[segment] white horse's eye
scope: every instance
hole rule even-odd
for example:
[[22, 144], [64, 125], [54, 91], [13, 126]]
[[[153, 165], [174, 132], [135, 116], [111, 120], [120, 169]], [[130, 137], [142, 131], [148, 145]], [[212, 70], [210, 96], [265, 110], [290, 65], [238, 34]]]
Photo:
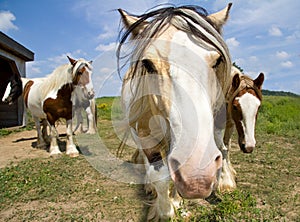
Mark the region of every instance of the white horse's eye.
[[146, 69], [148, 73], [157, 73], [157, 71], [155, 67], [155, 66], [152, 61], [148, 59], [144, 59], [143, 61], [142, 59], [142, 63], [143, 65]]

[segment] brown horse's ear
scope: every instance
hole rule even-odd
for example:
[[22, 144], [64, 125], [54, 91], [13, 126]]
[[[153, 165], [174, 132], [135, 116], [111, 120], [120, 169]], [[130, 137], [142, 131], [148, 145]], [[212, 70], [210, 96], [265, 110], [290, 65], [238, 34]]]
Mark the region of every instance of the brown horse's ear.
[[254, 80], [254, 83], [257, 88], [261, 90], [262, 89], [262, 85], [264, 81], [264, 74], [262, 73], [260, 73], [258, 77]]
[[77, 61], [74, 59], [68, 56], [67, 57], [69, 60], [72, 66], [73, 65], [74, 66], [75, 65]]
[[232, 87], [235, 91], [239, 86], [240, 84], [240, 79], [239, 74], [235, 74], [232, 80]]
[[[123, 24], [124, 24], [127, 30], [133, 26], [139, 19], [139, 18], [128, 14], [127, 12], [121, 9], [118, 9], [119, 12], [121, 16]], [[132, 31], [132, 33], [133, 37], [134, 37], [142, 32], [144, 32], [143, 31], [149, 23], [150, 22], [144, 21], [140, 22], [142, 23], [136, 25], [136, 26]]]
[[226, 22], [228, 20], [229, 14], [232, 4], [233, 3], [229, 3], [224, 9], [218, 12], [214, 13], [210, 15], [208, 15], [208, 17], [214, 24], [219, 32], [221, 32], [223, 26]]

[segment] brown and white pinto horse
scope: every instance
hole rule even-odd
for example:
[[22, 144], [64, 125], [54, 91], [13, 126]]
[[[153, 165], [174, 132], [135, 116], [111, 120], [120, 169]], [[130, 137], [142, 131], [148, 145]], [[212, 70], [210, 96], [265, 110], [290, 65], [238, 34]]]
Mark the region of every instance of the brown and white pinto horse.
[[73, 91], [76, 85], [80, 85], [85, 86], [88, 90], [89, 93], [94, 93], [92, 86], [91, 78], [92, 68], [91, 63], [83, 59], [75, 60], [69, 57], [70, 64], [63, 65], [56, 68], [48, 77], [34, 81], [28, 79], [23, 91], [25, 106], [31, 113], [36, 125], [38, 135], [38, 146], [43, 146], [47, 143], [46, 139], [47, 133], [41, 133], [40, 121], [42, 121], [43, 129], [46, 130], [48, 124], [50, 127], [50, 156], [62, 153], [61, 152], [58, 146], [57, 141], [58, 134], [54, 123], [60, 118], [66, 119], [67, 131], [67, 139], [66, 154], [74, 157], [80, 155], [73, 141], [72, 130], [72, 111], [74, 95]]
[[255, 126], [259, 108], [262, 100], [262, 85], [264, 81], [264, 74], [260, 73], [258, 77], [254, 80], [240, 72], [240, 70], [233, 66], [232, 67], [231, 75], [232, 79], [232, 84], [228, 94], [226, 122], [226, 126], [223, 141], [224, 145], [221, 149], [223, 156], [223, 166], [221, 176], [219, 182], [219, 190], [224, 191], [232, 190], [236, 188], [235, 176], [236, 172], [232, 166], [229, 158], [229, 154], [231, 147], [231, 138], [235, 125], [238, 135], [238, 143], [241, 150], [245, 153], [251, 153], [255, 147], [256, 143], [255, 136]]
[[121, 36], [119, 48], [117, 52], [119, 60], [124, 57], [122, 53], [123, 45], [129, 43], [132, 51], [128, 53], [128, 47], [124, 50], [130, 62], [130, 67], [123, 79], [122, 92], [122, 102], [129, 130], [138, 149], [135, 160], [144, 166], [145, 172], [145, 181], [147, 190], [152, 192], [154, 198], [148, 213], [148, 220], [163, 220], [173, 216], [176, 208], [179, 207], [180, 197], [189, 199], [204, 198], [210, 195], [215, 186], [222, 163], [221, 153], [216, 144], [214, 137], [214, 117], [225, 104], [224, 92], [228, 91], [230, 84], [231, 61], [227, 46], [220, 33], [223, 26], [227, 20], [231, 5], [231, 4], [219, 12], [209, 15], [203, 8], [196, 6], [169, 7], [157, 9], [139, 16], [130, 15], [123, 10], [119, 9], [125, 30]]

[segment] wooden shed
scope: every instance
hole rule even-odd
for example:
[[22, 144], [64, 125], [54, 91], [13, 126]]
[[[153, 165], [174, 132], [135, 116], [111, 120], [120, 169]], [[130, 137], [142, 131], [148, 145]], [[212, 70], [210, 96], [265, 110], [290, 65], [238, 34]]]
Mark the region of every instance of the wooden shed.
[[[2, 32], [0, 32], [0, 75], [7, 73], [19, 73], [21, 77], [26, 77], [26, 62], [34, 60], [34, 53], [8, 36]], [[21, 96], [15, 104], [9, 105], [2, 103], [2, 97], [0, 100], [0, 128], [7, 127], [18, 126], [22, 125], [23, 113], [23, 101]]]

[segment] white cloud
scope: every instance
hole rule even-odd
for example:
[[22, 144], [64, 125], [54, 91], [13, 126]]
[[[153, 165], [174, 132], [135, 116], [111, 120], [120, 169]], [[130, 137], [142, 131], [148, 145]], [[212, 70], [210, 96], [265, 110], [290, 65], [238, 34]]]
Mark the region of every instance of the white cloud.
[[288, 36], [286, 38], [287, 41], [298, 41], [300, 38], [300, 31], [298, 30], [295, 31], [295, 32]]
[[281, 65], [282, 67], [289, 68], [293, 67], [293, 63], [290, 61], [285, 61], [287, 62], [282, 62]]
[[274, 36], [278, 36], [278, 37], [283, 35], [281, 30], [276, 26], [273, 25], [268, 31], [269, 31], [269, 35]]
[[100, 73], [105, 74], [111, 74], [114, 70], [114, 69], [106, 67], [104, 67], [100, 69]]
[[27, 62], [26, 65], [26, 77], [32, 77], [38, 74], [41, 74], [41, 70], [38, 64], [39, 63], [34, 61], [32, 62]]
[[290, 56], [289, 55], [287, 52], [283, 51], [277, 51], [276, 54], [277, 58], [282, 59], [286, 59]]
[[255, 56], [251, 56], [249, 57], [250, 61], [254, 62], [258, 61], [258, 58]]
[[68, 56], [75, 59], [84, 58], [82, 57], [86, 55], [86, 53], [82, 52], [83, 51], [79, 49], [72, 52], [63, 53], [63, 54], [56, 56], [48, 58], [48, 62], [49, 60], [52, 64], [51, 67], [55, 68], [59, 66], [60, 65], [68, 63], [69, 61], [67, 57]]
[[97, 51], [104, 51], [104, 52], [108, 51], [115, 50], [116, 46], [116, 44], [117, 43], [113, 42], [106, 45], [104, 44], [99, 44], [96, 48]]
[[98, 37], [99, 40], [103, 40], [111, 38], [115, 36], [116, 36], [115, 30], [112, 28], [107, 27], [109, 26], [104, 26], [104, 32], [101, 33]]
[[229, 47], [236, 47], [240, 45], [240, 43], [241, 42], [237, 41], [235, 37], [231, 37], [233, 38], [226, 39], [226, 42]]
[[13, 24], [13, 20], [14, 22], [16, 19], [16, 17], [11, 12], [7, 11], [0, 11], [0, 30], [6, 32], [10, 30], [18, 30], [18, 28], [17, 26]]

